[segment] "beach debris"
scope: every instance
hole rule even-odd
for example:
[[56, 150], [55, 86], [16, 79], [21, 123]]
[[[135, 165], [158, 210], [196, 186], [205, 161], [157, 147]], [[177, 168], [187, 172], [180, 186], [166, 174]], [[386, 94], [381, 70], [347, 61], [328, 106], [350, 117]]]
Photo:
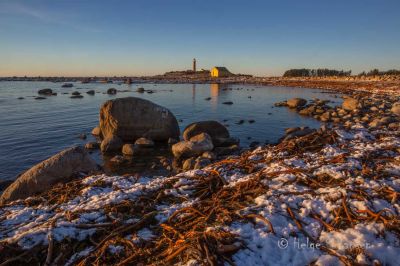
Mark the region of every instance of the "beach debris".
[[[122, 264], [193, 264], [216, 265], [220, 264], [255, 265], [286, 264], [288, 259], [285, 254], [296, 257], [298, 265], [323, 264], [327, 261], [345, 265], [383, 263], [396, 264], [398, 255], [400, 197], [398, 162], [400, 143], [400, 131], [372, 131], [358, 124], [349, 129], [341, 128], [323, 128], [307, 135], [291, 139], [274, 146], [261, 147], [211, 164], [201, 169], [188, 171], [175, 176], [158, 178], [148, 178], [141, 176], [118, 176], [96, 175], [60, 185], [46, 192], [23, 201], [16, 201], [0, 207], [0, 262], [43, 264], [47, 261], [51, 264], [101, 265]], [[297, 248], [296, 243], [310, 246], [306, 249]], [[23, 218], [28, 214], [30, 219]]]

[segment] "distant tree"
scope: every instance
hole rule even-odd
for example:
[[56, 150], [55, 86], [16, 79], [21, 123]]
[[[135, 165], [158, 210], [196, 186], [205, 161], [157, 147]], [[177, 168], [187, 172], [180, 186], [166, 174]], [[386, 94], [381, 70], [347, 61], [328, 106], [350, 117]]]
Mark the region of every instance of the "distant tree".
[[375, 76], [380, 74], [379, 69], [372, 69], [374, 70], [370, 70], [367, 74], [367, 76]]
[[308, 69], [302, 68], [304, 69], [292, 69], [285, 71], [283, 77], [306, 77], [313, 76], [311, 77], [336, 76], [350, 76], [351, 74], [351, 70], [347, 71], [341, 70], [334, 70], [325, 68], [325, 69], [319, 68], [321, 69]]

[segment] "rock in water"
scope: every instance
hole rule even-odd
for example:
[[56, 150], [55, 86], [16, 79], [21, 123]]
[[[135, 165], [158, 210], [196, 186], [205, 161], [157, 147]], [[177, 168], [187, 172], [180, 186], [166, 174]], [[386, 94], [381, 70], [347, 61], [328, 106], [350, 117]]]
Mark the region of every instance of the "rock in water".
[[182, 141], [172, 146], [172, 152], [175, 157], [180, 158], [185, 158], [189, 157], [198, 156], [202, 154], [207, 151], [211, 151], [214, 147], [210, 136], [206, 133], [202, 133], [193, 137], [188, 141]]
[[101, 135], [101, 132], [100, 127], [96, 126], [98, 127], [93, 128], [91, 132], [92, 135], [99, 136]]
[[300, 98], [291, 98], [293, 99], [289, 99], [286, 103], [289, 108], [294, 108], [301, 107], [307, 104], [307, 100]]
[[193, 137], [201, 133], [207, 133], [211, 138], [213, 142], [214, 146], [219, 146], [222, 139], [226, 139], [230, 137], [229, 132], [226, 128], [226, 127], [216, 121], [199, 121], [201, 122], [196, 122], [188, 125], [184, 130], [183, 135], [184, 140], [188, 140]]
[[114, 135], [119, 137], [124, 141], [129, 142], [137, 139], [141, 137], [145, 137], [157, 141], [168, 141], [169, 138], [179, 139], [180, 132], [176, 118], [168, 109], [141, 98], [131, 97], [108, 100], [102, 106], [100, 110], [100, 127], [103, 137], [113, 136]]
[[122, 153], [125, 155], [129, 155], [131, 156], [135, 154], [135, 148], [134, 144], [124, 144], [122, 148]]
[[53, 95], [53, 93], [52, 89], [48, 88], [44, 89], [42, 89], [38, 91], [38, 94], [43, 95]]
[[122, 145], [123, 147], [123, 142], [119, 137], [115, 136], [107, 136], [109, 137], [105, 137], [101, 143], [100, 147], [102, 152], [104, 153], [121, 151]]
[[115, 95], [117, 92], [118, 91], [114, 88], [110, 88], [107, 90], [107, 94], [111, 95]]
[[347, 111], [352, 111], [359, 108], [360, 106], [359, 100], [352, 98], [349, 97], [344, 100], [342, 104], [342, 108]]
[[56, 184], [68, 182], [73, 175], [82, 172], [90, 173], [89, 172], [98, 170], [98, 167], [94, 161], [82, 147], [74, 147], [65, 150], [34, 166], [19, 177], [4, 191], [0, 198], [0, 204], [6, 203], [18, 199], [24, 199], [35, 194], [43, 192], [49, 189]]
[[143, 138], [144, 137], [137, 139], [134, 144], [139, 147], [147, 148], [155, 146], [154, 145], [154, 143], [151, 139]]

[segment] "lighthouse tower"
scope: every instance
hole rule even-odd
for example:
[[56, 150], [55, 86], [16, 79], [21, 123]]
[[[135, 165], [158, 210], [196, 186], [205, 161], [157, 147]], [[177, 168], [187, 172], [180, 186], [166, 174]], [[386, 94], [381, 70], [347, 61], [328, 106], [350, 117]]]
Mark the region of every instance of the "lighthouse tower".
[[196, 72], [196, 60], [194, 57], [193, 62], [193, 72]]

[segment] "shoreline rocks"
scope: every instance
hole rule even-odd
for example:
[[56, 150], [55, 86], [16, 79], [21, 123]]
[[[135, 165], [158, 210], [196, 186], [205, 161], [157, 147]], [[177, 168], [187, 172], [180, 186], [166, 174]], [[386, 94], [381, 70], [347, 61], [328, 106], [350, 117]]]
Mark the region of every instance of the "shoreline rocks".
[[225, 126], [224, 126], [220, 123], [219, 122], [210, 120], [211, 121], [203, 121], [195, 122], [190, 124], [184, 129], [183, 134], [183, 139], [185, 140], [189, 140], [193, 137], [201, 133], [207, 133], [211, 138], [213, 142], [214, 146], [218, 146], [223, 143], [228, 139], [230, 138], [230, 136], [229, 132]]
[[307, 104], [307, 100], [306, 100], [302, 98], [294, 98], [287, 100], [287, 102], [286, 103], [289, 108], [296, 108], [301, 107]]
[[98, 170], [98, 166], [83, 148], [79, 146], [67, 149], [32, 167], [16, 179], [2, 194], [0, 198], [0, 205], [16, 199], [23, 199], [38, 193], [43, 192], [49, 189], [57, 183], [65, 183], [70, 180], [72, 176], [81, 172], [89, 173]]
[[177, 158], [185, 158], [189, 157], [198, 156], [204, 153], [204, 152], [211, 151], [214, 147], [211, 137], [206, 133], [201, 133], [195, 136], [194, 136], [189, 140], [185, 140], [177, 143], [172, 146], [172, 151], [173, 155]]
[[117, 136], [114, 135], [106, 137], [102, 140], [100, 147], [101, 151], [104, 153], [116, 152], [121, 151], [121, 150], [123, 146], [123, 141]]
[[175, 117], [167, 108], [163, 107], [144, 99], [133, 97], [128, 97], [108, 101], [103, 104], [100, 110], [100, 123], [99, 127], [103, 137], [116, 136], [127, 142], [134, 141], [139, 138], [144, 137], [151, 139], [154, 141], [167, 142], [169, 138], [179, 138], [179, 130], [178, 123]]

